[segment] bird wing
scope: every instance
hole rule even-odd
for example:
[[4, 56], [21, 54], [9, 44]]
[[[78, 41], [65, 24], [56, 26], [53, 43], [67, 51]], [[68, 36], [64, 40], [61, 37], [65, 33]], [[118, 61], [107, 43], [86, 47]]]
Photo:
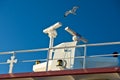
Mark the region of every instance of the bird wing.
[[79, 7], [78, 6], [74, 6], [71, 11], [73, 12], [71, 13], [75, 13], [76, 11]]
[[65, 12], [64, 17], [68, 16], [70, 14], [74, 14], [75, 16], [76, 12], [75, 14], [76, 10], [80, 7], [77, 6], [75, 6], [70, 10]]
[[71, 13], [70, 9], [69, 11], [66, 11], [64, 15], [66, 17], [67, 16]]

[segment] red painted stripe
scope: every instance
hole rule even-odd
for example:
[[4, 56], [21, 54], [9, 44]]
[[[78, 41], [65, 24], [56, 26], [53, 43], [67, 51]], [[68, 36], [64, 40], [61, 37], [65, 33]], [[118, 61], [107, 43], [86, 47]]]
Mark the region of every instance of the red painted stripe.
[[17, 78], [26, 78], [33, 77], [31, 78], [38, 77], [46, 77], [50, 76], [48, 77], [52, 76], [56, 76], [71, 75], [81, 75], [90, 74], [94, 74], [109, 73], [120, 73], [120, 67], [113, 67], [111, 68], [96, 68], [82, 69], [70, 70], [66, 70], [54, 71], [40, 72], [36, 72], [22, 73], [7, 74], [2, 74], [0, 75], [0, 79], [4, 79]]

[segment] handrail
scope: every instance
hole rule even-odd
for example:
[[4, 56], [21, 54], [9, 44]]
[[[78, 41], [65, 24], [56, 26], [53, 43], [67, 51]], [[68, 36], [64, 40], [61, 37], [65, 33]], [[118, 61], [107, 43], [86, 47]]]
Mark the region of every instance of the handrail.
[[105, 43], [101, 43], [89, 44], [85, 44], [74, 46], [69, 46], [63, 47], [59, 47], [45, 48], [40, 48], [36, 49], [22, 50], [11, 51], [5, 52], [0, 52], [0, 54], [7, 54], [20, 53], [32, 52], [45, 51], [50, 49], [54, 49], [52, 50], [57, 49], [61, 49], [68, 48], [72, 48], [77, 47], [75, 48], [79, 47], [83, 47], [87, 46], [85, 47], [92, 46], [98, 46], [111, 45], [115, 45], [120, 44], [120, 42], [107, 42]]
[[[86, 58], [87, 58], [91, 57], [89, 58], [95, 57], [100, 57], [113, 56], [113, 54], [109, 54], [95, 55], [88, 56], [86, 55], [87, 51], [86, 53], [87, 49], [87, 47], [98, 46], [114, 45], [119, 45], [120, 43], [120, 42], [108, 42], [104, 43], [100, 43], [90, 44], [85, 44], [73, 46], [58, 47], [46, 48], [40, 48], [36, 49], [24, 50], [8, 51], [9, 52], [0, 52], [0, 56], [2, 54], [13, 54], [13, 56], [16, 56], [14, 54], [21, 53], [36, 52], [43, 51], [47, 51], [51, 50], [55, 51], [53, 50], [58, 49], [73, 48], [84, 48], [84, 55], [82, 56], [72, 57], [62, 58], [64, 59], [79, 58], [83, 58], [83, 68], [87, 67], [86, 66]], [[46, 59], [48, 58], [44, 59], [40, 59], [28, 60], [17, 61], [20, 62], [35, 62], [36, 60], [45, 61], [49, 62], [47, 61], [52, 59]], [[0, 62], [0, 66], [2, 64], [9, 64], [11, 63], [5, 62]], [[56, 58], [52, 60], [57, 60], [61, 58]], [[120, 56], [120, 53], [116, 54], [119, 56]], [[46, 67], [48, 67], [47, 65]], [[12, 64], [13, 66], [13, 63]]]
[[[86, 58], [93, 57], [104, 57], [113, 56], [113, 54], [101, 54], [103, 55], [98, 55], [86, 56]], [[48, 59], [34, 59], [32, 60], [22, 60], [18, 62], [35, 62], [36, 60], [45, 61]], [[78, 57], [74, 57], [62, 58], [58, 58], [50, 59], [48, 60], [53, 60], [64, 59], [77, 58], [84, 58], [84, 56], [76, 56]], [[5, 62], [1, 62], [3, 63], [0, 63], [1, 64], [9, 64]], [[120, 56], [120, 53], [116, 54], [119, 56]]]

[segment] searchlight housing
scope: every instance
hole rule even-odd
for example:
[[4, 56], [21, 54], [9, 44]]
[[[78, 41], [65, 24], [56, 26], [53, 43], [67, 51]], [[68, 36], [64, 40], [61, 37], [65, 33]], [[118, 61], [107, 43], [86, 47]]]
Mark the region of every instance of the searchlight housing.
[[66, 27], [65, 30], [73, 36], [73, 38], [72, 36], [73, 41], [80, 41], [80, 40], [84, 42], [85, 43], [87, 43], [89, 41], [83, 37], [78, 33], [74, 31], [68, 27]]

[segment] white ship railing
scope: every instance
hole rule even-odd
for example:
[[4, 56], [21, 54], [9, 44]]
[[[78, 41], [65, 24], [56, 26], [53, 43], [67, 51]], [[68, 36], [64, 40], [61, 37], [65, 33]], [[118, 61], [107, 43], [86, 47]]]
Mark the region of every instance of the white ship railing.
[[[116, 45], [120, 45], [120, 42], [105, 42], [107, 43], [102, 43], [88, 44], [84, 44], [75, 46], [63, 47], [59, 47], [55, 48], [57, 47], [47, 48], [34, 49], [28, 50], [19, 50], [15, 51], [1, 52], [0, 53], [0, 54], [4, 55], [2, 54], [13, 54], [12, 56], [16, 56], [14, 54], [20, 53], [24, 53], [35, 52], [48, 51], [52, 49], [53, 50], [58, 49], [71, 48], [84, 48], [84, 55], [82, 56], [73, 57], [65, 58], [63, 59], [76, 58], [83, 58], [83, 68], [85, 68], [86, 64], [86, 57], [92, 57], [90, 58], [94, 57], [98, 57], [109, 56], [113, 56], [113, 54], [106, 54], [98, 55], [86, 56], [87, 52], [87, 47], [100, 46]], [[33, 60], [25, 60], [19, 61], [18, 59], [18, 62], [35, 62], [36, 60], [45, 61], [49, 62], [46, 60], [50, 60], [48, 59], [35, 59]], [[9, 61], [9, 63], [7, 62], [0, 62], [0, 64], [11, 64]], [[12, 73], [12, 69], [14, 64], [13, 65], [13, 61], [12, 64], [11, 71], [9, 69], [9, 73]], [[57, 58], [53, 60], [58, 60], [58, 58]], [[120, 56], [120, 54], [117, 55]], [[47, 67], [48, 69], [48, 66]]]

